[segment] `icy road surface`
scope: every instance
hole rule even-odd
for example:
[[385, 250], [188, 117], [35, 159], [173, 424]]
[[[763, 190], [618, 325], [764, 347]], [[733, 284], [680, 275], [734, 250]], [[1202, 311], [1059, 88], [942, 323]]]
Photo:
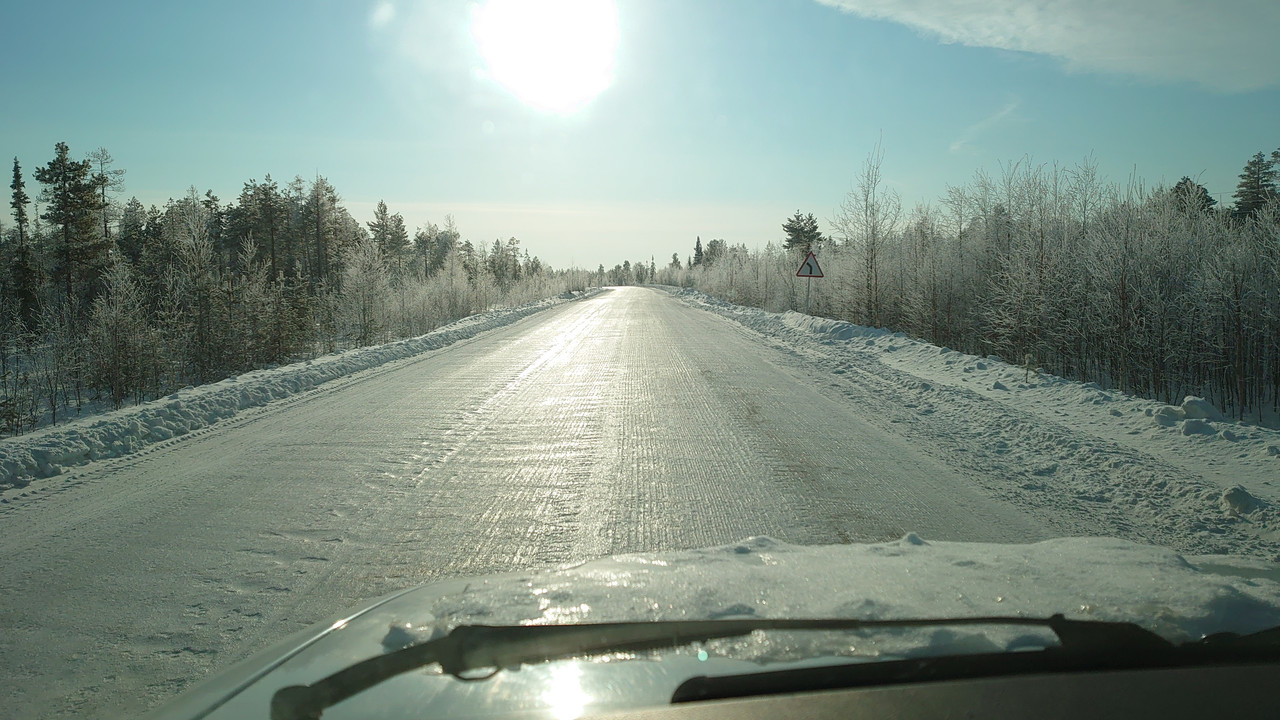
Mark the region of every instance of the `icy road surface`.
[[626, 287], [560, 306], [452, 345], [345, 377], [127, 456], [83, 465], [64, 476], [38, 480], [0, 511], [0, 707], [14, 718], [134, 714], [288, 634], [384, 592], [439, 578], [582, 561], [612, 554], [706, 547], [762, 534], [795, 544], [883, 541], [913, 531], [934, 541], [1026, 542], [1067, 535], [1125, 535], [1128, 525], [1106, 514], [1002, 493], [953, 447], [956, 435], [930, 442], [925, 424], [905, 427], [849, 390], [863, 381], [831, 372], [827, 360], [658, 290]]

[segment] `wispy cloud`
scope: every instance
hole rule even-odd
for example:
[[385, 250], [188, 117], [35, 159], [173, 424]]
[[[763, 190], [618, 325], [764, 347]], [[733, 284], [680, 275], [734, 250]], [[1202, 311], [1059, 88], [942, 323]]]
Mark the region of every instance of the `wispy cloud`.
[[396, 15], [396, 7], [390, 1], [384, 0], [375, 5], [369, 20], [370, 26], [374, 28], [380, 28], [384, 27], [394, 20]]
[[966, 128], [956, 140], [951, 143], [950, 151], [954, 153], [969, 150], [972, 144], [980, 135], [1012, 114], [1020, 106], [1020, 99], [1015, 98], [994, 113]]
[[1072, 71], [1120, 73], [1165, 82], [1189, 81], [1218, 91], [1237, 92], [1280, 86], [1280, 44], [1275, 37], [1280, 24], [1280, 1], [1267, 0], [817, 0], [822, 3], [864, 17], [898, 22], [947, 43], [1042, 54], [1060, 58]]

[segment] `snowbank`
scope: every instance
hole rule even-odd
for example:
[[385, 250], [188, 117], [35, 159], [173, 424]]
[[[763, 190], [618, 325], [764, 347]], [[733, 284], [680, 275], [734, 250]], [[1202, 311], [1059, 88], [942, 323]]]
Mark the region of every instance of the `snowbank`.
[[491, 311], [464, 318], [425, 335], [381, 345], [345, 351], [277, 368], [247, 373], [204, 386], [185, 388], [163, 399], [45, 429], [23, 436], [0, 441], [0, 489], [23, 486], [31, 479], [60, 475], [69, 467], [101, 459], [126, 456], [149, 445], [183, 435], [231, 417], [242, 411], [309, 390], [322, 384], [367, 369], [443, 347], [486, 331], [507, 325], [564, 302], [598, 292], [568, 292], [551, 299]]
[[690, 289], [667, 289], [686, 303], [721, 315], [761, 334], [766, 340], [829, 371], [828, 387], [867, 408], [867, 416], [940, 453], [948, 464], [967, 470], [993, 494], [1037, 514], [1061, 517], [1061, 534], [1113, 534], [1196, 552], [1241, 552], [1280, 559], [1280, 543], [1273, 538], [1280, 527], [1280, 432], [1224, 419], [1216, 407], [1201, 398], [1189, 397], [1174, 406], [1046, 374], [1033, 367], [1013, 366], [993, 356], [977, 357], [909, 338], [905, 334], [791, 312], [777, 313], [731, 304]]

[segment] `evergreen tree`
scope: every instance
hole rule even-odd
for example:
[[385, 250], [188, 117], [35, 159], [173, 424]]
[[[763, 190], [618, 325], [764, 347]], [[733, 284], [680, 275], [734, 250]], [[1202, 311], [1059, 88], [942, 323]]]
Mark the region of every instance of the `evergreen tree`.
[[402, 215], [398, 213], [391, 214], [383, 200], [379, 200], [374, 215], [374, 220], [366, 224], [372, 237], [383, 257], [392, 263], [398, 270], [401, 255], [408, 246], [408, 235]]
[[122, 209], [116, 241], [116, 246], [132, 266], [136, 267], [140, 261], [145, 243], [145, 233], [147, 218], [146, 209], [137, 198], [133, 196]]
[[1248, 161], [1239, 177], [1240, 181], [1234, 196], [1236, 201], [1234, 212], [1238, 219], [1252, 218], [1265, 204], [1276, 196], [1277, 188], [1277, 170], [1274, 160], [1269, 160], [1262, 152], [1258, 152]]
[[727, 243], [722, 239], [713, 239], [708, 243], [704, 253], [703, 262], [709, 266], [714, 264], [728, 256]]
[[806, 255], [818, 244], [823, 240], [817, 221], [813, 214], [803, 215], [798, 210], [782, 227], [786, 236], [782, 247], [788, 250], [797, 250], [802, 254]]
[[1173, 188], [1173, 192], [1179, 208], [1185, 212], [1207, 213], [1213, 209], [1217, 202], [1203, 186], [1193, 181], [1187, 176], [1183, 176]]
[[45, 186], [41, 197], [47, 202], [47, 209], [40, 217], [54, 225], [53, 240], [54, 280], [62, 284], [68, 303], [76, 299], [78, 284], [80, 299], [90, 301], [95, 292], [98, 279], [107, 262], [109, 246], [97, 233], [96, 224], [101, 205], [97, 185], [91, 176], [92, 165], [90, 161], [70, 160], [68, 144], [59, 141], [55, 146], [56, 156], [45, 167], [36, 169], [35, 178]]
[[9, 276], [6, 283], [7, 290], [17, 304], [18, 316], [27, 327], [32, 327], [36, 320], [36, 311], [39, 292], [44, 280], [41, 269], [29, 240], [27, 227], [29, 223], [26, 207], [30, 200], [26, 192], [19, 162], [15, 156], [13, 167], [13, 172], [11, 205], [16, 226], [15, 231], [16, 244], [9, 265]]
[[699, 235], [696, 240], [692, 264], [694, 266], [699, 266], [703, 263], [704, 257], [704, 252]]
[[22, 175], [19, 160], [15, 157], [13, 163], [13, 175], [11, 185], [12, 194], [10, 203], [16, 225], [17, 237], [17, 242], [20, 247], [25, 244], [28, 220], [26, 207], [29, 203], [30, 199], [25, 192], [25, 185]]

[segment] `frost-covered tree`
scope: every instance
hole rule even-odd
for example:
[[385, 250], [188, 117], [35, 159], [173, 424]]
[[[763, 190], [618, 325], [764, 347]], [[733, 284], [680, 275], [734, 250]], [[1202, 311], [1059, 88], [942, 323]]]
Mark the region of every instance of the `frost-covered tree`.
[[882, 169], [884, 153], [878, 142], [864, 162], [855, 181], [855, 186], [844, 198], [833, 221], [833, 225], [844, 244], [857, 249], [862, 258], [862, 277], [861, 322], [877, 327], [881, 322], [883, 300], [881, 290], [881, 262], [884, 245], [894, 237], [901, 214], [901, 202], [897, 192], [885, 187]]
[[152, 366], [155, 362], [154, 350], [156, 346], [148, 324], [142, 295], [134, 282], [128, 264], [122, 260], [116, 260], [107, 272], [104, 292], [95, 300], [90, 321], [89, 355], [92, 366], [92, 376], [98, 384], [106, 389], [114, 407], [118, 408], [130, 397], [140, 401], [146, 381], [152, 374]]
[[1174, 186], [1172, 190], [1180, 209], [1184, 212], [1206, 213], [1212, 211], [1217, 204], [1217, 200], [1212, 197], [1205, 187], [1192, 180], [1187, 176], [1183, 176]]
[[382, 336], [386, 326], [386, 304], [389, 294], [389, 273], [383, 254], [374, 238], [360, 239], [348, 249], [344, 262], [344, 275], [342, 284], [340, 314], [345, 336], [351, 337], [356, 347], [369, 345]]
[[88, 154], [88, 160], [92, 164], [93, 172], [92, 179], [99, 191], [102, 238], [110, 240], [110, 220], [113, 214], [114, 208], [109, 194], [119, 193], [123, 191], [125, 170], [111, 167], [115, 161], [109, 152], [104, 148], [100, 147]]

